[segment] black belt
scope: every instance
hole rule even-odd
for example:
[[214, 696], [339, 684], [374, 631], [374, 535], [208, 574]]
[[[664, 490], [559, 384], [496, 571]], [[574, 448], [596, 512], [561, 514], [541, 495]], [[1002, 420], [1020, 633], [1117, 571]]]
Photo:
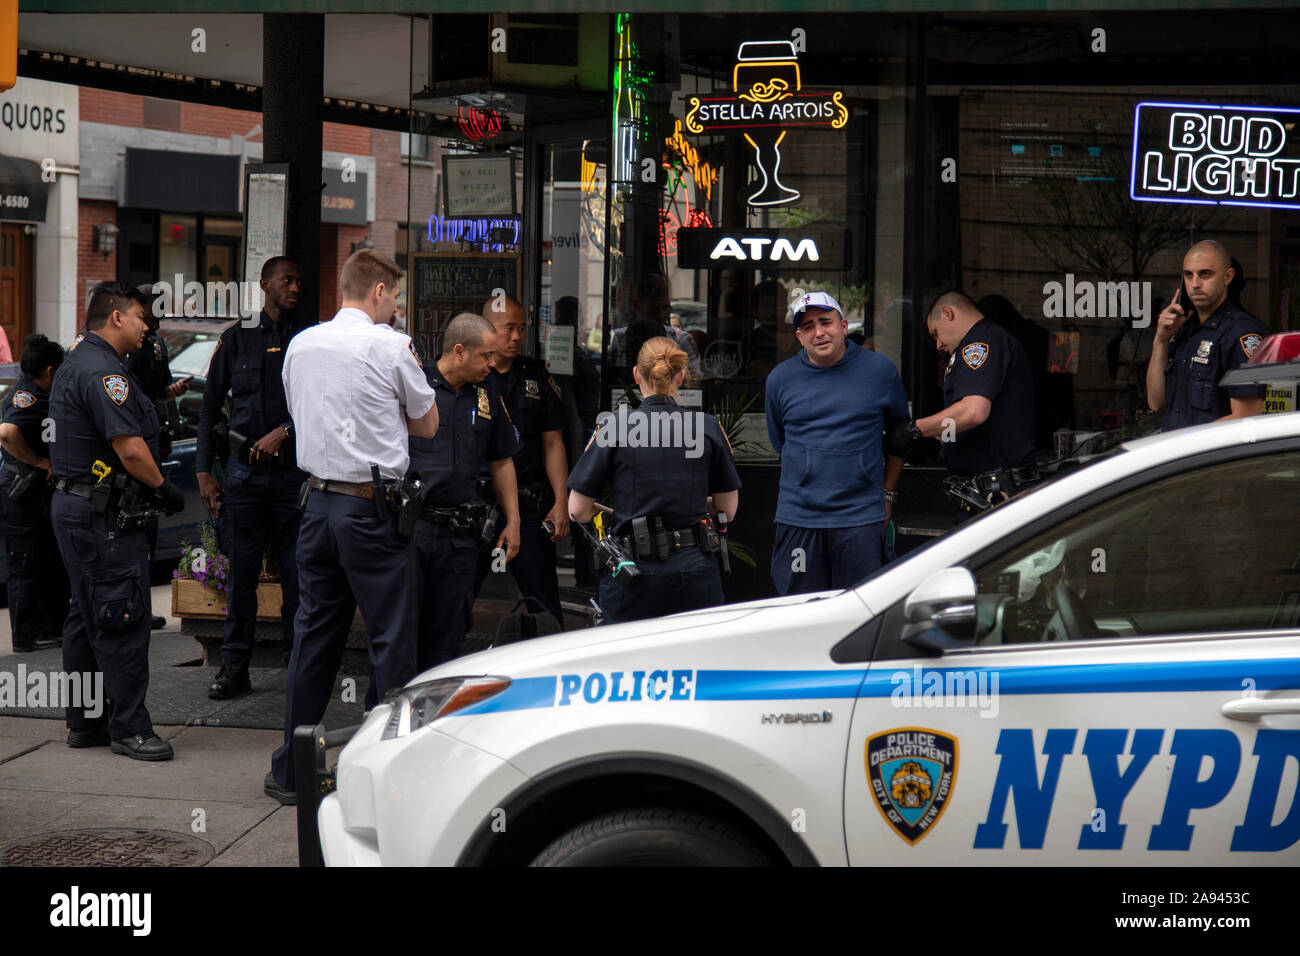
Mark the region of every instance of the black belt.
[[[703, 524], [696, 524], [684, 529], [667, 532], [668, 542], [668, 553], [671, 554], [691, 548], [704, 547], [699, 538], [703, 530]], [[653, 547], [650, 554], [638, 553], [633, 536], [615, 536], [615, 540], [625, 552], [634, 556], [635, 560], [654, 560]]]
[[477, 503], [472, 503], [449, 507], [424, 505], [420, 510], [420, 517], [437, 524], [455, 524], [463, 522], [480, 522], [487, 517], [488, 508], [486, 504]]
[[55, 483], [55, 490], [72, 494], [87, 500], [92, 498], [93, 489], [98, 483], [96, 479], [60, 478]]

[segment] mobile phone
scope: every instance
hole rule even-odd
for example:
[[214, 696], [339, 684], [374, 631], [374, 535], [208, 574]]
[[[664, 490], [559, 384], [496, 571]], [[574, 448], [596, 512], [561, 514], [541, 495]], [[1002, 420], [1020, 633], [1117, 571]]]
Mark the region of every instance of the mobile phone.
[[549, 519], [544, 519], [541, 525], [542, 529], [549, 535], [555, 535], [555, 527]]

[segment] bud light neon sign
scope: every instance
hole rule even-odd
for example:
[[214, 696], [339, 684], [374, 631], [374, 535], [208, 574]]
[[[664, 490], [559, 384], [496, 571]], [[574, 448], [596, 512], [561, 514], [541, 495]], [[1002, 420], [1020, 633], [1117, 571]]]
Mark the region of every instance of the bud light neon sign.
[[1135, 110], [1131, 198], [1140, 201], [1277, 208], [1300, 208], [1300, 138], [1295, 131], [1300, 110], [1287, 108], [1165, 103], [1139, 103]]

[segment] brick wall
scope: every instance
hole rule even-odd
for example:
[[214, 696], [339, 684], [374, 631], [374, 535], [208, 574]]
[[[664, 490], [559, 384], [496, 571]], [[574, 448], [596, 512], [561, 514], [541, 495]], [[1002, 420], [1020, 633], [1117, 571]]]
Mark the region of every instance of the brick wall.
[[78, 215], [77, 268], [77, 329], [84, 329], [87, 283], [116, 279], [116, 253], [110, 253], [106, 258], [103, 253], [93, 251], [94, 226], [116, 221], [117, 207], [114, 202], [82, 200], [79, 205]]

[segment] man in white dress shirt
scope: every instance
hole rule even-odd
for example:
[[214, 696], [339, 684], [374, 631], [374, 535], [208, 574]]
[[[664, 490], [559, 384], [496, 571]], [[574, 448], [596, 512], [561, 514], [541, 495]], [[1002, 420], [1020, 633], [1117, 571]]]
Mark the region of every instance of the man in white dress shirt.
[[[320, 723], [332, 692], [355, 609], [359, 603], [369, 645], [374, 700], [409, 680], [416, 673], [416, 641], [409, 578], [410, 548], [397, 533], [394, 508], [379, 509], [374, 498], [408, 471], [408, 434], [431, 439], [439, 429], [435, 396], [406, 335], [389, 328], [401, 272], [387, 256], [365, 248], [348, 257], [340, 274], [343, 307], [332, 320], [301, 331], [287, 348], [282, 375], [290, 414], [296, 426], [298, 465], [309, 475], [309, 491], [298, 540], [299, 605], [287, 678], [285, 740], [274, 755], [264, 790], [283, 804], [297, 802], [291, 747], [294, 727]], [[378, 490], [372, 480], [372, 465], [377, 465], [383, 483]]]

